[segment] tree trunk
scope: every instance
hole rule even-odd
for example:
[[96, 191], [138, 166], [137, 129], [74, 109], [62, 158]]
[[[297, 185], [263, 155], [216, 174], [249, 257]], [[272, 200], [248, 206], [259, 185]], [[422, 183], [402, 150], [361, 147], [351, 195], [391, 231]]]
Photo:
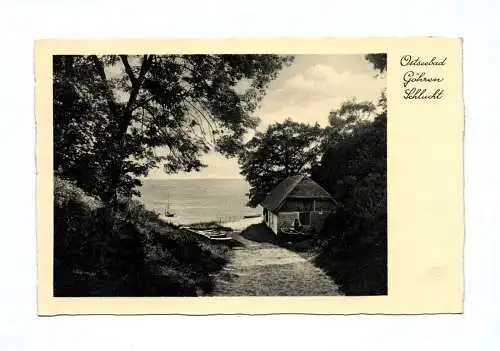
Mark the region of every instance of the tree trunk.
[[153, 61], [153, 55], [144, 55], [140, 71], [139, 76], [135, 77], [129, 63], [126, 55], [120, 55], [121, 58], [132, 85], [132, 89], [127, 103], [125, 107], [120, 109], [115, 102], [113, 96], [111, 89], [108, 87], [104, 67], [102, 63], [94, 54], [92, 58], [98, 72], [104, 84], [109, 109], [115, 123], [111, 128], [111, 136], [103, 158], [108, 160], [108, 165], [105, 175], [107, 175], [106, 188], [102, 196], [103, 201], [115, 209], [118, 205], [118, 196], [117, 192], [122, 174], [122, 164], [126, 157], [123, 154], [124, 140], [126, 134], [133, 117], [133, 107], [136, 102], [146, 74], [149, 70]]

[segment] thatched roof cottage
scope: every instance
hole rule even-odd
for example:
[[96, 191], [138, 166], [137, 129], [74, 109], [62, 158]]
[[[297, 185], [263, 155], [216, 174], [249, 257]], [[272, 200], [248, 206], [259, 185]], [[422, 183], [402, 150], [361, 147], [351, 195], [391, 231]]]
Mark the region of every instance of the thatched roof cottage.
[[264, 220], [267, 226], [276, 234], [282, 233], [298, 225], [303, 232], [319, 232], [323, 225], [324, 221], [327, 217], [335, 208], [335, 202], [331, 195], [323, 188], [318, 184], [306, 176], [298, 175], [288, 177], [280, 183], [269, 193], [261, 204], [263, 208]]

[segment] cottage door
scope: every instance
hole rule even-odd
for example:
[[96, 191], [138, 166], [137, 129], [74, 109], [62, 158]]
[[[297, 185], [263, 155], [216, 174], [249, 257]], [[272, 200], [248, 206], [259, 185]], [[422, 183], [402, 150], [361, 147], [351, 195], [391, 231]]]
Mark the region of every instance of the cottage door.
[[303, 225], [310, 225], [311, 221], [310, 214], [312, 213], [308, 212], [300, 212], [299, 215], [300, 224]]

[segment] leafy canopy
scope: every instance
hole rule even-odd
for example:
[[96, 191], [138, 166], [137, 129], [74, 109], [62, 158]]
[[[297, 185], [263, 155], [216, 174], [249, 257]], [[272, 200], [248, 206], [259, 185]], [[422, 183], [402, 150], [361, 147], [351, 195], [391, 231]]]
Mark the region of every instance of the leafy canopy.
[[196, 171], [204, 167], [199, 158], [204, 153], [213, 149], [227, 156], [235, 156], [242, 146], [244, 133], [258, 124], [258, 120], [251, 116], [261, 101], [269, 84], [283, 67], [290, 64], [294, 60], [292, 56], [264, 55], [111, 55], [92, 56], [54, 56], [54, 170], [59, 174], [76, 180], [82, 188], [107, 200], [119, 194], [130, 195], [136, 185], [140, 184], [136, 177], [147, 174], [151, 168], [162, 165], [166, 172]]
[[242, 173], [251, 187], [248, 195], [249, 199], [248, 206], [256, 207], [274, 187], [286, 177], [298, 174], [308, 174], [312, 168], [319, 160], [323, 130], [318, 124], [312, 125], [295, 122], [288, 118], [282, 123], [275, 123], [269, 126], [265, 132], [258, 132], [245, 146], [239, 157], [239, 161]]
[[374, 69], [378, 71], [382, 74], [383, 73], [387, 70], [387, 54], [383, 53], [377, 53], [375, 54], [369, 54], [365, 55], [365, 59], [370, 62], [373, 66]]
[[385, 92], [382, 92], [376, 107], [373, 103], [348, 101], [330, 114], [323, 156], [319, 165], [312, 170], [312, 178], [324, 187], [332, 195], [339, 205], [339, 209], [328, 217], [320, 234], [321, 242], [320, 253], [316, 259], [316, 264], [335, 277], [336, 281], [346, 295], [387, 295], [387, 140], [387, 104]]

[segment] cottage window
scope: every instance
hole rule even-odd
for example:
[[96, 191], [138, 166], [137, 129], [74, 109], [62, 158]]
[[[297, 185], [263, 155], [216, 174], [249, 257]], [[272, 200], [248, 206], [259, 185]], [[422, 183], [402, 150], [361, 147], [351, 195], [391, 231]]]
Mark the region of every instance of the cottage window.
[[299, 215], [299, 219], [301, 224], [304, 225], [309, 225], [311, 224], [310, 213], [311, 212], [300, 212]]

